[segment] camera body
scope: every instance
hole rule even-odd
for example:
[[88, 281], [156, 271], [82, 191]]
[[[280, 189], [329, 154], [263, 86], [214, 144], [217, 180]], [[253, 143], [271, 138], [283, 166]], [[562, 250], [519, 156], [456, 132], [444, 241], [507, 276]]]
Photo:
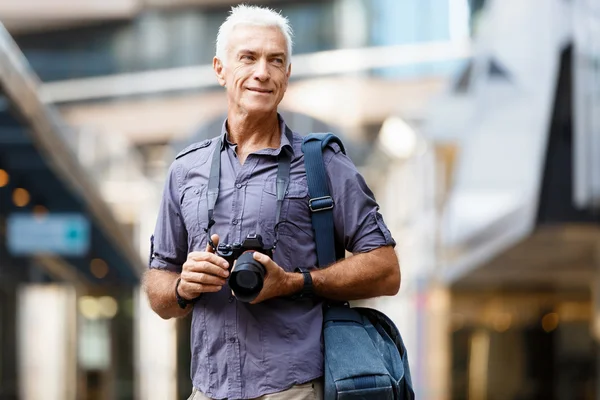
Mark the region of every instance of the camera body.
[[243, 243], [225, 244], [219, 244], [216, 250], [216, 254], [223, 258], [228, 262], [231, 267], [237, 259], [235, 267], [229, 279], [229, 285], [238, 300], [244, 302], [250, 302], [255, 299], [263, 288], [264, 278], [266, 271], [263, 265], [253, 258], [253, 253], [257, 251], [266, 255], [272, 258], [273, 254], [272, 248], [265, 248], [262, 241], [262, 236], [255, 234], [248, 234]]
[[233, 266], [234, 261], [238, 259], [243, 253], [250, 251], [257, 251], [272, 258], [272, 248], [266, 248], [264, 247], [261, 235], [257, 234], [248, 234], [242, 243], [224, 244], [219, 244], [216, 250], [216, 254], [226, 260], [230, 266]]

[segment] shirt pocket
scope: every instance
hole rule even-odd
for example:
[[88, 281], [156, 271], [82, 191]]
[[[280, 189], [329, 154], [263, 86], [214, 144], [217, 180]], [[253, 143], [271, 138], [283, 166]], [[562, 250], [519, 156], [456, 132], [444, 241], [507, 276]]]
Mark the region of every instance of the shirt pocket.
[[200, 248], [204, 245], [205, 247], [206, 235], [205, 230], [208, 224], [208, 218], [206, 192], [206, 185], [199, 185], [201, 186], [190, 187], [185, 190], [181, 202], [181, 209], [182, 215], [188, 234], [188, 243], [190, 251]]
[[[287, 189], [281, 209], [278, 230], [280, 235], [287, 235], [296, 236], [298, 228], [303, 229], [311, 229], [311, 225], [308, 204], [308, 187], [302, 182], [290, 182]], [[272, 245], [275, 238], [275, 222], [277, 202], [277, 190], [276, 179], [273, 178], [266, 181], [264, 185], [259, 214], [259, 221], [263, 233], [263, 237], [269, 238], [269, 245]]]

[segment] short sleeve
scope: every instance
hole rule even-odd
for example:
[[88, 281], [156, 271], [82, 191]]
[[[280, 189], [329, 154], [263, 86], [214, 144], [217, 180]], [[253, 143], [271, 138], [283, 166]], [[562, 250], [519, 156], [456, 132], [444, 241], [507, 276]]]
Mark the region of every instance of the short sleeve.
[[325, 154], [325, 161], [329, 179], [331, 192], [335, 205], [333, 209], [336, 239], [339, 243], [343, 243], [346, 250], [353, 253], [363, 253], [388, 245], [395, 246], [395, 242], [381, 215], [378, 211], [379, 207], [372, 192], [350, 158], [336, 148], [336, 152], [328, 148]]
[[151, 268], [163, 269], [175, 272], [181, 272], [183, 264], [187, 257], [188, 244], [187, 243], [187, 231], [185, 227], [181, 213], [180, 204], [179, 174], [181, 166], [176, 162], [171, 165], [168, 173], [163, 192], [155, 228], [154, 233], [151, 239], [151, 250], [149, 266]]

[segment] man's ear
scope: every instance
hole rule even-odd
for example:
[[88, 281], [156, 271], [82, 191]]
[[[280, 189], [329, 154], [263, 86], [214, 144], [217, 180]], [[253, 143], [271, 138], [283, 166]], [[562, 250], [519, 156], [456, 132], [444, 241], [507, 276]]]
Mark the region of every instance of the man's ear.
[[225, 77], [224, 74], [224, 66], [222, 62], [219, 58], [215, 57], [213, 59], [213, 68], [215, 72], [215, 74], [220, 85], [224, 87], [226, 83]]

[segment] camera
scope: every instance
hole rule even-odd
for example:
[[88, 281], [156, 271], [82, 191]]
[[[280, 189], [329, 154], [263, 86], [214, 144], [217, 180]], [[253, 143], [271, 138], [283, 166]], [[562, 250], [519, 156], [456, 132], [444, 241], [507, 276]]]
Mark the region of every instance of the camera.
[[264, 280], [265, 270], [264, 266], [253, 258], [253, 253], [257, 251], [266, 255], [272, 258], [272, 248], [265, 248], [261, 236], [257, 234], [248, 234], [243, 243], [223, 244], [219, 244], [216, 250], [216, 254], [226, 260], [231, 267], [237, 259], [235, 268], [229, 279], [229, 285], [238, 300], [245, 302], [250, 302], [256, 298], [262, 289]]

